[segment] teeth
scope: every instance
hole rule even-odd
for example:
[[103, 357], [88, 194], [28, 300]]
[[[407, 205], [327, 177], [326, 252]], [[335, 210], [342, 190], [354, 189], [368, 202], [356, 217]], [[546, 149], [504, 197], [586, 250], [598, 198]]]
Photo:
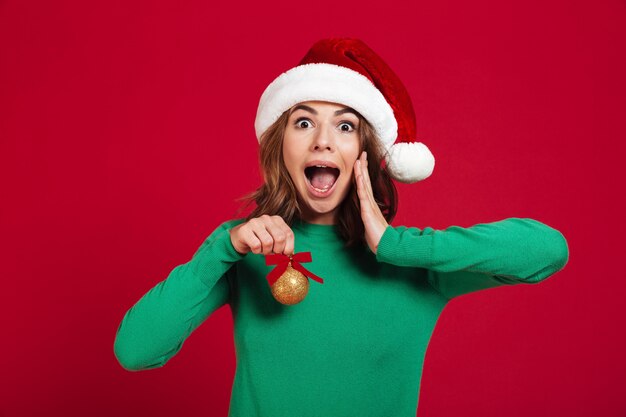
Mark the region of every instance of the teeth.
[[[307, 181], [311, 187], [312, 188], [318, 192], [323, 193], [327, 193], [331, 189], [334, 184], [326, 187], [322, 189], [315, 187], [309, 182], [311, 181]], [[328, 165], [316, 164], [314, 165], [309, 166], [311, 167], [324, 168], [328, 168]]]
[[322, 189], [317, 188], [313, 186], [312, 186], [316, 191], [321, 192], [326, 192], [332, 187], [329, 187]]

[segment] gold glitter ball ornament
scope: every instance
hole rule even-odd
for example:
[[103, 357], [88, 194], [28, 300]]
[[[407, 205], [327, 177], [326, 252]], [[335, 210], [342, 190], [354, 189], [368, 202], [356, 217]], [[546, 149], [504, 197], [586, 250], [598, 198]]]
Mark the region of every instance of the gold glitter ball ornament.
[[307, 277], [292, 267], [290, 262], [283, 273], [271, 286], [271, 290], [272, 294], [277, 301], [283, 304], [290, 305], [296, 304], [302, 301], [307, 295], [309, 287], [309, 281]]

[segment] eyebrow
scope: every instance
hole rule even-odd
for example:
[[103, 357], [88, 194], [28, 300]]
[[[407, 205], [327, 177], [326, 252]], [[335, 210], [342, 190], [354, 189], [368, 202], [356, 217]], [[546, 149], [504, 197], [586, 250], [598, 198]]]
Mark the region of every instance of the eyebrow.
[[[316, 110], [306, 105], [302, 104], [300, 104], [293, 108], [292, 112], [291, 113], [295, 112], [297, 110], [304, 110], [309, 112], [315, 115], [319, 114]], [[339, 110], [335, 111], [333, 115], [338, 116], [347, 113], [352, 113], [356, 116], [357, 116], [357, 112], [353, 109], [349, 107]]]

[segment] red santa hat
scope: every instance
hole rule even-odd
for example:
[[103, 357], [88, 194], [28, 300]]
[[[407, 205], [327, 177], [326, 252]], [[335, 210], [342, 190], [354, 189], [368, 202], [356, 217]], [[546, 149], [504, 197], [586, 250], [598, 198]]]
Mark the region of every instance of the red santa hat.
[[266, 89], [260, 99], [255, 122], [255, 130], [258, 139], [287, 110], [299, 103], [307, 101], [324, 101], [342, 104], [350, 107], [357, 111], [373, 126], [382, 145], [386, 152], [385, 156], [388, 173], [398, 181], [409, 183], [420, 181], [430, 176], [434, 168], [434, 158], [431, 152], [423, 143], [415, 141], [416, 127], [414, 110], [408, 91], [394, 72], [378, 55], [360, 40], [345, 38], [334, 38], [317, 41], [297, 66], [278, 76]]

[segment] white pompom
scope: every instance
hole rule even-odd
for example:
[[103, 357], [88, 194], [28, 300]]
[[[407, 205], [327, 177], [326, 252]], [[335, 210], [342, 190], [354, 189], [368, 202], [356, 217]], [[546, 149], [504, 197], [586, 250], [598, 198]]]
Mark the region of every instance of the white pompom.
[[419, 142], [413, 142], [409, 143], [401, 142], [395, 144], [390, 148], [386, 158], [388, 171], [392, 177], [401, 182], [408, 183], [412, 183], [420, 181], [430, 176], [434, 168], [435, 162], [434, 157], [426, 145]]

